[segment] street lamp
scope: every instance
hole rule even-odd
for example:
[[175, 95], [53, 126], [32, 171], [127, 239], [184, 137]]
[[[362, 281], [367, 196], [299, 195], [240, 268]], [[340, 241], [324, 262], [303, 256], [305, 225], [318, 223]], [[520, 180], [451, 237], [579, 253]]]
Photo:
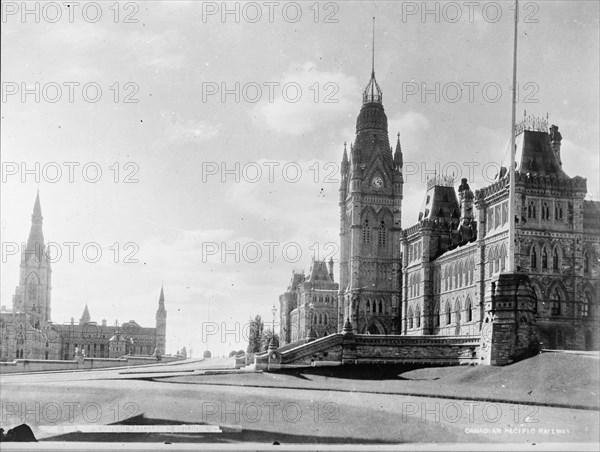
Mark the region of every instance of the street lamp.
[[273, 306], [271, 310], [272, 314], [272, 329], [273, 337], [275, 334], [275, 319], [277, 310], [275, 306], [275, 304], [273, 304]]

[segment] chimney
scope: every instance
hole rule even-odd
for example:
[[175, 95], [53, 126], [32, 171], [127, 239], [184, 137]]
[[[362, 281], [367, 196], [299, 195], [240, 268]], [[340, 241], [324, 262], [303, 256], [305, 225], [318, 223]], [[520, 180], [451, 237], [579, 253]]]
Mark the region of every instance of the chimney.
[[334, 281], [334, 276], [333, 267], [334, 263], [332, 258], [331, 257], [328, 263], [329, 275], [329, 276], [332, 282]]
[[557, 161], [562, 168], [562, 163], [560, 155], [560, 152], [562, 137], [558, 130], [558, 126], [552, 125], [550, 128], [550, 134], [549, 132], [551, 146]]

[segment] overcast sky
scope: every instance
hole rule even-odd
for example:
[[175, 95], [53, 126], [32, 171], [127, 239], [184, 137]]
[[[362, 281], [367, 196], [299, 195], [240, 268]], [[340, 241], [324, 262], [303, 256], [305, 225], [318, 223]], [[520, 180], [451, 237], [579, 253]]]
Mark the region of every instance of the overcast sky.
[[[422, 2], [312, 2], [238, 5], [239, 13], [222, 16], [221, 2], [172, 2], [125, 2], [111, 9], [111, 3], [40, 7], [38, 24], [34, 13], [22, 16], [21, 3], [3, 2], [2, 45], [2, 159], [1, 226], [3, 246], [1, 304], [10, 307], [19, 272], [19, 257], [8, 252], [11, 243], [26, 242], [36, 190], [40, 189], [46, 241], [59, 244], [62, 254], [52, 266], [52, 320], [60, 323], [79, 318], [87, 302], [92, 319], [153, 325], [161, 283], [166, 296], [168, 352], [190, 344], [197, 353], [203, 351], [202, 322], [210, 321], [231, 331], [224, 339], [217, 333], [208, 345], [217, 354], [246, 347], [245, 338], [237, 334], [256, 313], [271, 321], [271, 307], [287, 287], [293, 269], [309, 269], [312, 256], [337, 258], [339, 219], [337, 171], [345, 143], [354, 140], [355, 123], [361, 104], [361, 92], [370, 77], [372, 16], [376, 16], [375, 68], [389, 122], [391, 143], [400, 131], [405, 164], [403, 228], [415, 224], [428, 175], [435, 170], [469, 178], [475, 190], [487, 184], [506, 155], [510, 134], [510, 90], [512, 51], [512, 12], [509, 2], [427, 4], [432, 13], [422, 16]], [[599, 200], [599, 3], [595, 1], [523, 2], [519, 36], [519, 118], [525, 110], [558, 125], [562, 134], [562, 159], [567, 175], [587, 177], [589, 198]], [[68, 242], [78, 242], [73, 259], [69, 259]], [[102, 247], [102, 256], [95, 263], [95, 246]], [[33, 173], [22, 174], [23, 165]]]

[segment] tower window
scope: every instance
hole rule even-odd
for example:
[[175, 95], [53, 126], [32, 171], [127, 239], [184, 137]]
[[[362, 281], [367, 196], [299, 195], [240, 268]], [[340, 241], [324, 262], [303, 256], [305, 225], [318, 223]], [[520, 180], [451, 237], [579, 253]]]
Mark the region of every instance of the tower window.
[[385, 222], [382, 220], [379, 227], [378, 238], [378, 242], [379, 246], [384, 246], [386, 243], [386, 229]]
[[531, 267], [532, 269], [536, 269], [537, 267], [537, 253], [535, 247], [536, 246], [532, 246], [530, 256]]
[[363, 243], [366, 244], [370, 244], [371, 242], [371, 237], [370, 224], [368, 219], [366, 219], [363, 226]]

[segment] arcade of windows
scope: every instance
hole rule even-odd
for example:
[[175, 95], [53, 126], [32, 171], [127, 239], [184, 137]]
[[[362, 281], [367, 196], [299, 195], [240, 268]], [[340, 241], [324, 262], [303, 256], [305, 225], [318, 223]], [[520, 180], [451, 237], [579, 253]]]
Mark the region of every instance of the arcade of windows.
[[508, 221], [508, 202], [506, 201], [489, 208], [487, 210], [487, 219], [486, 223], [488, 232], [498, 227], [506, 225]]
[[[563, 212], [564, 208], [562, 201], [553, 201], [530, 199], [527, 205], [527, 219], [537, 219], [539, 211], [539, 217], [544, 221], [562, 221], [564, 220], [564, 216]], [[551, 214], [552, 210], [554, 214], [552, 218]], [[554, 205], [552, 209], [552, 204]]]
[[312, 302], [315, 303], [320, 302], [318, 303], [323, 303], [323, 302], [327, 303], [335, 301], [333, 296], [330, 297], [329, 295], [324, 295], [326, 296], [321, 295], [317, 297], [317, 295], [313, 295], [312, 298]]
[[329, 323], [329, 317], [327, 313], [315, 313], [313, 316], [313, 325], [328, 325]]
[[[552, 271], [558, 272], [562, 265], [562, 252], [559, 244], [554, 245], [551, 252], [549, 252], [549, 244], [543, 244], [540, 246], [534, 243], [530, 249], [530, 266], [531, 270], [539, 270], [537, 269], [545, 270], [552, 269]], [[585, 262], [586, 256], [584, 253], [584, 274], [585, 272]], [[541, 252], [537, 250], [541, 248]]]
[[[451, 303], [447, 301], [443, 303], [444, 309], [440, 312], [440, 302], [436, 303], [433, 314], [433, 326], [437, 328], [441, 326], [448, 326], [454, 323], [459, 324], [468, 323], [473, 321], [473, 305], [470, 297], [467, 297], [463, 311], [461, 305], [460, 298], [456, 298], [454, 311], [451, 310]], [[418, 329], [420, 320], [413, 322], [412, 319], [412, 307], [408, 313], [408, 326], [411, 330], [415, 324]], [[415, 312], [418, 312], [418, 317], [420, 317], [420, 312], [418, 306]], [[465, 315], [464, 320], [461, 315], [462, 311]]]
[[378, 314], [383, 314], [383, 311], [384, 305], [381, 299], [378, 303], [376, 300], [367, 300], [366, 305], [366, 311], [369, 315], [369, 313]]
[[411, 298], [420, 295], [420, 291], [421, 277], [420, 273], [413, 273], [408, 277], [409, 281], [408, 286], [409, 297]]
[[[378, 246], [385, 246], [387, 242], [387, 228], [384, 220], [381, 220], [377, 229], [377, 242]], [[362, 238], [363, 244], [371, 244], [372, 235], [372, 231], [371, 224], [368, 218], [363, 222], [362, 234]]]
[[438, 293], [469, 286], [474, 284], [474, 267], [475, 269], [474, 259], [472, 258], [463, 259], [440, 268], [434, 268], [433, 273], [433, 289], [434, 293]]
[[500, 271], [500, 272], [505, 270], [507, 261], [507, 255], [506, 244], [491, 246], [488, 255], [489, 275], [493, 274]]
[[413, 243], [408, 246], [408, 261], [409, 263], [414, 261], [418, 259], [422, 254], [422, 243], [423, 242], [420, 241]]

